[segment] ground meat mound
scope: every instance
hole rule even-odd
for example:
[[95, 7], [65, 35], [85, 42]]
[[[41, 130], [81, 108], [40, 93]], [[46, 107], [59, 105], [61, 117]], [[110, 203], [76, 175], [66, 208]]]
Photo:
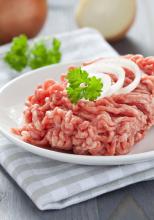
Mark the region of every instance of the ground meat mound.
[[[87, 101], [81, 100], [74, 106], [67, 97], [66, 88], [66, 82], [64, 77], [62, 77], [61, 82], [57, 83], [52, 80], [47, 81], [37, 87], [34, 94], [28, 98], [25, 105], [24, 115], [25, 125], [21, 128], [16, 128], [12, 129], [14, 133], [21, 136], [24, 141], [40, 147], [48, 148], [60, 151], [71, 152], [82, 155], [119, 155], [128, 153], [133, 145], [143, 139], [146, 133], [154, 123], [154, 105], [153, 101], [154, 91], [154, 57], [144, 58], [140, 55], [128, 55], [124, 58], [133, 60], [145, 73], [138, 86], [135, 90], [127, 94], [114, 95], [110, 97], [102, 98], [95, 101]], [[125, 85], [129, 84], [133, 79], [133, 75], [129, 70], [125, 69], [126, 75]]]

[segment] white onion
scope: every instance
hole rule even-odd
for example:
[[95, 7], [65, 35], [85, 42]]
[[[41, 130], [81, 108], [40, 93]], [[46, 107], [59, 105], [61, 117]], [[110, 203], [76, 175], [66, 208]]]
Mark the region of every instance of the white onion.
[[137, 63], [136, 65], [133, 61], [123, 58], [104, 58], [106, 59], [99, 60], [94, 64], [99, 63], [100, 65], [100, 66], [105, 64], [103, 63], [110, 65], [111, 63], [126, 68], [130, 70], [134, 73], [135, 78], [134, 79], [129, 85], [125, 87], [120, 89], [118, 92], [119, 94], [123, 94], [128, 93], [134, 90], [139, 84], [141, 79], [142, 73], [142, 72], [137, 65]]
[[[107, 97], [108, 96], [117, 93], [122, 87], [124, 83], [125, 77], [125, 72], [122, 68], [110, 63], [110, 65], [106, 64], [103, 63], [101, 59], [101, 62], [99, 61], [86, 66], [83, 66], [82, 69], [86, 71], [91, 75], [93, 74], [94, 75], [99, 74], [99, 75], [103, 80], [103, 73], [112, 73], [116, 75], [118, 79], [117, 82], [110, 86], [110, 90], [109, 90], [103, 94], [103, 97], [101, 94], [101, 98], [102, 96], [103, 98], [105, 93]], [[103, 87], [104, 85], [105, 87], [105, 83], [103, 83]], [[104, 91], [104, 87], [103, 88]]]

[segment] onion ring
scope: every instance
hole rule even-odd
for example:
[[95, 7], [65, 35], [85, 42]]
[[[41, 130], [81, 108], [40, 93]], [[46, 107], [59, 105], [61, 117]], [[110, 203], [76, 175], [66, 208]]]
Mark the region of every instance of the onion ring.
[[109, 65], [105, 63], [105, 64], [99, 61], [94, 63], [93, 63], [89, 65], [83, 66], [82, 69], [86, 71], [91, 75], [96, 76], [96, 74], [100, 74], [98, 75], [102, 78], [103, 75], [101, 74], [111, 73], [115, 74], [118, 78], [117, 82], [112, 85], [111, 85], [110, 89], [107, 93], [106, 96], [109, 96], [114, 94], [118, 92], [123, 86], [125, 78], [125, 72], [122, 68], [115, 65], [116, 64], [111, 64]]
[[133, 81], [127, 86], [123, 88], [122, 88], [116, 93], [121, 94], [123, 94], [128, 93], [132, 91], [139, 85], [141, 78], [142, 74], [143, 74], [142, 72], [137, 65], [138, 64], [136, 64], [132, 61], [125, 58], [104, 58], [106, 59], [99, 60], [95, 63], [100, 63], [100, 65], [105, 63], [106, 64], [115, 64], [124, 68], [126, 68], [130, 70], [134, 73], [135, 77]]

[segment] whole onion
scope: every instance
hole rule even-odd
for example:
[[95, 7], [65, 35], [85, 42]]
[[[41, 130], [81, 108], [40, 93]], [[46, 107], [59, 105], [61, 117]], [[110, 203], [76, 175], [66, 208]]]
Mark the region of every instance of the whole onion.
[[47, 4], [46, 0], [0, 0], [0, 43], [6, 43], [10, 41], [14, 37], [24, 33], [25, 34], [30, 38], [34, 37], [41, 29], [45, 21], [47, 13]]
[[76, 11], [76, 18], [77, 24], [81, 27], [92, 27], [100, 31], [102, 34], [108, 41], [113, 42], [120, 40], [125, 36], [129, 29], [132, 25], [135, 19], [136, 11], [136, 0], [80, 0]]

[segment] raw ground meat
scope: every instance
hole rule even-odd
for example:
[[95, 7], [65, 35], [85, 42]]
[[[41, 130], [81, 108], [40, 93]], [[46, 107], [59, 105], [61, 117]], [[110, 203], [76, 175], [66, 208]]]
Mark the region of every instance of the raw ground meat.
[[[154, 123], [154, 104], [153, 100], [154, 94], [154, 58], [150, 57], [144, 58], [140, 55], [128, 55], [124, 58], [130, 59], [136, 63], [145, 73], [138, 86], [135, 90], [127, 94], [114, 95], [110, 97], [102, 98], [95, 101], [88, 101], [80, 100], [77, 105], [72, 105], [69, 99], [67, 98], [65, 77], [63, 75], [60, 83], [54, 82], [52, 79], [47, 81], [37, 87], [34, 94], [28, 98], [25, 105], [24, 115], [25, 125], [21, 128], [16, 128], [12, 129], [14, 133], [21, 136], [24, 141], [35, 145], [60, 151], [71, 152], [76, 154], [91, 155], [119, 155], [128, 153], [133, 145], [143, 139], [146, 133]], [[133, 78], [133, 74], [129, 70], [125, 69], [126, 75], [125, 85], [129, 84]]]

